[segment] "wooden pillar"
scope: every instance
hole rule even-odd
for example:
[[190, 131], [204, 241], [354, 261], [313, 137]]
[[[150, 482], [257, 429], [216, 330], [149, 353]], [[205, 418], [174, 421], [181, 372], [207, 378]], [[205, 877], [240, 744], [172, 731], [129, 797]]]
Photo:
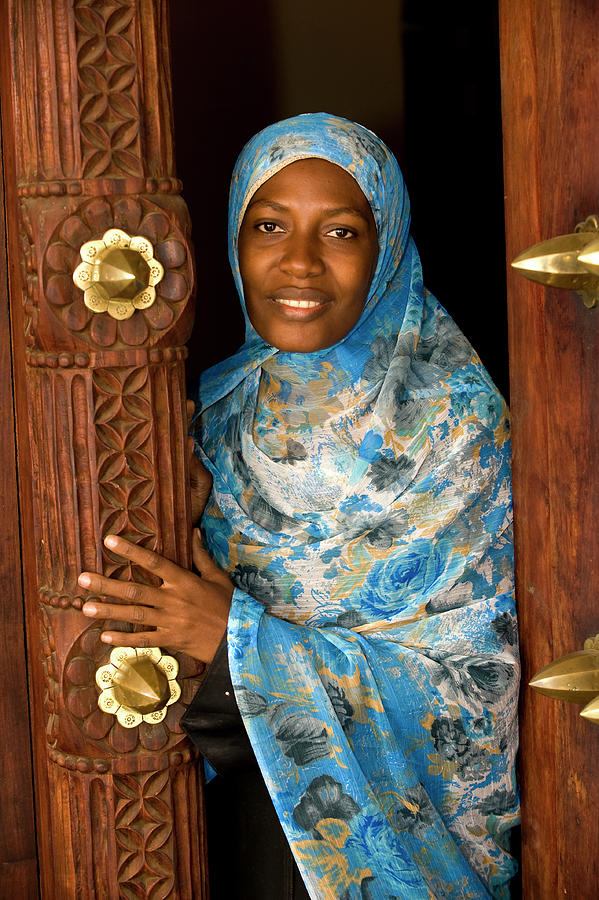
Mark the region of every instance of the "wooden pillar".
[[[520, 771], [523, 806], [523, 897], [529, 900], [596, 897], [599, 883], [599, 729], [579, 717], [579, 707], [554, 701], [535, 693], [526, 685], [534, 673], [556, 658], [582, 648], [585, 639], [599, 631], [599, 551], [599, 395], [596, 388], [599, 353], [599, 308], [587, 309], [578, 295], [530, 283], [508, 268], [508, 292], [517, 583], [523, 662]], [[599, 86], [599, 5], [591, 0], [500, 0], [500, 10], [507, 261], [536, 242], [569, 232], [590, 213], [599, 213], [599, 121], [595, 109]]]
[[[193, 275], [188, 216], [175, 173], [173, 155], [168, 13], [165, 0], [5, 0], [2, 6], [2, 86], [15, 360], [19, 392], [21, 487], [24, 505], [23, 536], [29, 567], [26, 602], [37, 782], [38, 835], [43, 900], [78, 898], [177, 898], [199, 900], [207, 895], [203, 856], [201, 789], [197, 756], [182, 734], [178, 719], [195, 691], [200, 664], [179, 656], [182, 696], [161, 724], [126, 728], [97, 707], [96, 668], [108, 661], [110, 649], [99, 642], [100, 625], [83, 617], [77, 575], [83, 568], [126, 579], [149, 578], [103, 548], [102, 537], [112, 531], [188, 566], [190, 559], [190, 512], [185, 452], [184, 344], [191, 330]], [[100, 239], [111, 227], [148, 239], [165, 271], [154, 303], [123, 320], [87, 308], [72, 278], [83, 242]]]

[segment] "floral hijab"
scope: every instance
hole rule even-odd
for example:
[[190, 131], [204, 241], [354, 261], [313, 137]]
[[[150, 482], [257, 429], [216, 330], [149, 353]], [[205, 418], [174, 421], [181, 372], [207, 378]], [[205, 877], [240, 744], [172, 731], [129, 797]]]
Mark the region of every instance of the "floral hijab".
[[[246, 341], [235, 355], [204, 374], [199, 388], [200, 414], [195, 426], [200, 454], [214, 477], [213, 494], [202, 521], [208, 547], [236, 584], [228, 632], [229, 660], [238, 703], [275, 806], [312, 897], [505, 897], [513, 865], [503, 835], [518, 816], [513, 771], [518, 672], [514, 610], [508, 422], [505, 406], [474, 351], [441, 306], [423, 287], [418, 254], [409, 233], [409, 201], [395, 157], [376, 136], [359, 125], [320, 112], [280, 122], [255, 136], [242, 151], [232, 178], [229, 225], [229, 255], [246, 319]], [[377, 226], [379, 257], [362, 317], [336, 346], [308, 354], [281, 352], [261, 340], [246, 317], [236, 241], [247, 204], [256, 190], [285, 165], [311, 157], [327, 159], [352, 174], [368, 200]]]

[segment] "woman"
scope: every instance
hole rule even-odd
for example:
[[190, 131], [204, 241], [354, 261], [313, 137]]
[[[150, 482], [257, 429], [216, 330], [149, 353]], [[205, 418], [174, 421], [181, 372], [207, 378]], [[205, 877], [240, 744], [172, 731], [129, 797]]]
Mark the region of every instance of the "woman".
[[[246, 341], [238, 353], [202, 376], [195, 430], [198, 452], [215, 481], [202, 522], [210, 557], [195, 541], [195, 560], [201, 579], [113, 536], [106, 541], [126, 557], [152, 567], [166, 581], [162, 588], [138, 587], [136, 607], [84, 606], [84, 613], [156, 625], [158, 632], [126, 636], [130, 644], [149, 642], [187, 651], [220, 669], [224, 632], [236, 701], [275, 808], [311, 898], [507, 898], [514, 864], [507, 851], [507, 833], [518, 817], [514, 770], [518, 673], [513, 595], [508, 426], [505, 407], [479, 360], [444, 310], [423, 288], [418, 255], [409, 234], [409, 202], [396, 161], [382, 142], [363, 127], [323, 113], [282, 121], [255, 136], [244, 149], [234, 170], [230, 208], [230, 257], [246, 320]], [[130, 588], [85, 572], [84, 587], [130, 599]], [[186, 718], [205, 728], [206, 706], [199, 697]], [[122, 633], [106, 633], [107, 642], [124, 642]]]

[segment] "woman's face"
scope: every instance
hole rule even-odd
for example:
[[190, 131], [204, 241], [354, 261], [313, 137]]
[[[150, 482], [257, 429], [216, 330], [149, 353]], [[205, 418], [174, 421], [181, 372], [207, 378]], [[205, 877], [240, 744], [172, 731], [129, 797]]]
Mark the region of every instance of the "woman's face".
[[239, 234], [239, 260], [247, 310], [252, 326], [267, 343], [283, 351], [307, 353], [329, 347], [344, 338], [359, 319], [367, 297], [378, 255], [376, 227], [369, 204], [355, 180], [339, 166], [322, 159], [307, 159], [292, 163], [274, 175], [255, 192], [246, 211]]

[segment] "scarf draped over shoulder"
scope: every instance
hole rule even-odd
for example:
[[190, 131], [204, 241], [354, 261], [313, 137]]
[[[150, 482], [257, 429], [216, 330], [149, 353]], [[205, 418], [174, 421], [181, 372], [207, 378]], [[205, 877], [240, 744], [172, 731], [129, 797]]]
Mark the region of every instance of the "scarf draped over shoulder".
[[[312, 898], [505, 898], [516, 866], [509, 852], [509, 830], [517, 821], [518, 810], [514, 771], [518, 677], [517, 636], [513, 594], [509, 428], [505, 405], [474, 351], [443, 308], [423, 287], [419, 256], [409, 233], [409, 201], [397, 161], [370, 130], [323, 113], [303, 115], [266, 128], [246, 145], [233, 172], [229, 220], [229, 254], [246, 321], [246, 339], [240, 351], [202, 376], [194, 430], [198, 451], [214, 478], [213, 492], [202, 522], [208, 548], [236, 585], [228, 628], [228, 655], [237, 702], [285, 833]], [[333, 347], [307, 354], [282, 352], [266, 344], [253, 329], [245, 310], [237, 249], [239, 227], [251, 195], [282, 167], [306, 158], [328, 159], [353, 176], [370, 204], [377, 228], [379, 256], [363, 314], [348, 335]]]

